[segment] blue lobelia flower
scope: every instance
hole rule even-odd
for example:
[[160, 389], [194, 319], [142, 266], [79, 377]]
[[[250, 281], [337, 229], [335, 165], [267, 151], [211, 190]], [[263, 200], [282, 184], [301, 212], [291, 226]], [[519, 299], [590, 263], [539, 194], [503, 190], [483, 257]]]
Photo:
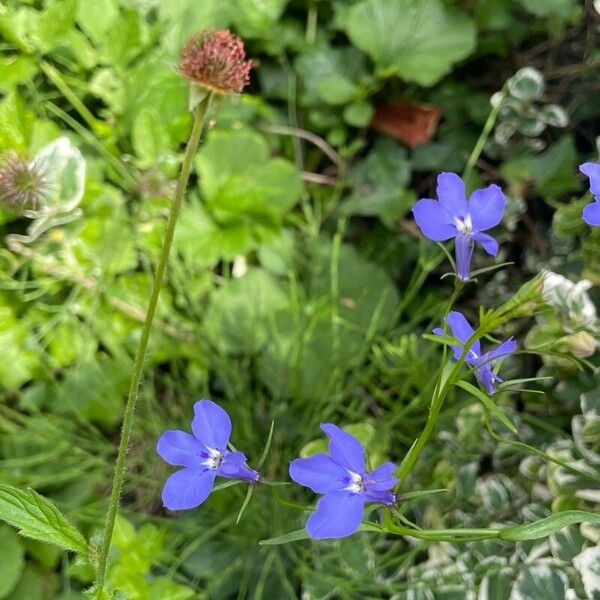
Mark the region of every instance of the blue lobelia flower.
[[216, 476], [242, 480], [254, 483], [259, 480], [260, 474], [246, 465], [246, 457], [242, 452], [226, 450], [232, 430], [231, 418], [224, 409], [210, 400], [203, 399], [194, 404], [194, 418], [191, 424], [193, 435], [179, 430], [168, 430], [158, 439], [156, 451], [168, 464], [185, 467], [170, 476], [163, 487], [162, 498], [164, 506], [172, 510], [178, 510], [194, 508], [201, 504], [211, 492]]
[[586, 205], [583, 210], [583, 218], [586, 223], [593, 226], [600, 226], [600, 164], [588, 162], [580, 165], [580, 171], [589, 177], [590, 181], [590, 191], [596, 200]]
[[312, 539], [340, 538], [350, 535], [359, 528], [362, 518], [364, 503], [371, 502], [392, 505], [395, 501], [394, 494], [389, 491], [398, 481], [392, 475], [396, 469], [395, 465], [388, 461], [371, 472], [366, 471], [364, 450], [360, 442], [353, 436], [331, 423], [323, 423], [320, 428], [329, 436], [329, 455], [318, 453], [307, 458], [301, 458], [291, 461], [289, 469], [290, 476], [296, 483], [308, 487], [318, 494], [324, 494], [317, 504], [316, 510], [308, 519], [306, 528]]
[[437, 179], [437, 191], [438, 201], [430, 199], [421, 199], [414, 205], [413, 212], [417, 224], [425, 236], [433, 241], [445, 241], [455, 237], [455, 247], [458, 278], [464, 281], [469, 279], [470, 264], [475, 242], [479, 243], [489, 255], [496, 256], [498, 251], [498, 243], [493, 237], [482, 232], [499, 224], [503, 214], [506, 201], [503, 193], [497, 185], [493, 184], [485, 188], [474, 191], [468, 200], [466, 199], [464, 181], [455, 173], [441, 172]]
[[[492, 369], [494, 364], [498, 359], [515, 351], [518, 345], [512, 337], [491, 350], [481, 355], [481, 345], [479, 339], [475, 340], [469, 348], [464, 361], [475, 369], [476, 378], [486, 389], [491, 395], [495, 390], [494, 383], [503, 381]], [[447, 323], [451, 330], [454, 337], [458, 339], [463, 345], [451, 344], [455, 361], [461, 358], [464, 350], [464, 345], [474, 333], [474, 331], [463, 314], [457, 311], [451, 311], [447, 317]], [[432, 331], [438, 335], [443, 335], [444, 331], [439, 327]]]

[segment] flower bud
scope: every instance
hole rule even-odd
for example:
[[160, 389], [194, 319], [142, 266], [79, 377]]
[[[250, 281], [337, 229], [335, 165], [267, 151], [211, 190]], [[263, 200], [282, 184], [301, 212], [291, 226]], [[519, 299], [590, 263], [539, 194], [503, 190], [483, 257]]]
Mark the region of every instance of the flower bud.
[[581, 358], [591, 357], [595, 352], [598, 344], [597, 340], [589, 333], [586, 331], [579, 331], [579, 332], [566, 336], [563, 341], [565, 342], [569, 351], [575, 356]]

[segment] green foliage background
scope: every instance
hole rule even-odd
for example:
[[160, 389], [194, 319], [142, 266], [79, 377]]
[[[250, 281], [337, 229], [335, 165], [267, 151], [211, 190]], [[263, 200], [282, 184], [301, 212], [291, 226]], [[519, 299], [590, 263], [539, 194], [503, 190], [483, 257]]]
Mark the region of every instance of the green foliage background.
[[[274, 441], [263, 474], [270, 480], [285, 480], [288, 461], [317, 443], [318, 423], [329, 420], [349, 427], [366, 445], [374, 465], [387, 457], [399, 463], [424, 426], [440, 348], [421, 336], [437, 325], [452, 288], [443, 252], [419, 238], [408, 213], [416, 197], [433, 197], [437, 171], [462, 171], [489, 114], [491, 97], [521, 66], [534, 66], [546, 77], [545, 89], [517, 103], [500, 119], [469, 186], [501, 181], [510, 201], [500, 233], [502, 270], [484, 273], [462, 296], [459, 306], [475, 320], [480, 307], [496, 308], [543, 267], [600, 285], [600, 236], [579, 219], [585, 182], [576, 175], [579, 162], [598, 159], [594, 127], [600, 116], [598, 17], [591, 4], [570, 0], [24, 0], [3, 0], [0, 9], [0, 152], [15, 150], [30, 158], [55, 138], [66, 135], [84, 156], [87, 170], [80, 214], [68, 223], [55, 223], [34, 241], [3, 243], [0, 259], [0, 482], [45, 493], [91, 538], [98, 533], [104, 515], [124, 397], [174, 183], [188, 130], [187, 85], [173, 70], [182, 41], [199, 29], [229, 27], [243, 37], [256, 63], [249, 91], [222, 103], [198, 155], [157, 315], [129, 459], [131, 467], [111, 558], [110, 581], [123, 597], [134, 599], [241, 598], [555, 599], [600, 597], [599, 526], [575, 525], [537, 542], [434, 543], [362, 533], [338, 542], [260, 547], [258, 541], [302, 528], [312, 496], [297, 487], [258, 488], [239, 525], [234, 524], [245, 493], [240, 485], [214, 493], [202, 508], [175, 516], [162, 510], [159, 493], [169, 470], [153, 449], [164, 428], [188, 429], [193, 401], [209, 396], [230, 411], [234, 425], [233, 443], [257, 462], [274, 420]], [[598, 485], [488, 436], [479, 402], [456, 387], [409, 482], [410, 489], [447, 491], [410, 500], [402, 508], [406, 517], [424, 528], [481, 527], [530, 521], [564, 509], [598, 510]], [[542, 376], [549, 379], [497, 394], [497, 400], [519, 429], [519, 440], [596, 472], [600, 461], [600, 394], [597, 353], [583, 360], [561, 315], [546, 313], [544, 321], [525, 318], [508, 323], [497, 337], [517, 336], [521, 347], [542, 348], [507, 359], [502, 367], [506, 380]], [[91, 567], [68, 554], [1, 526], [0, 599], [79, 599], [94, 577]], [[376, 106], [401, 98], [438, 106], [443, 115], [434, 139], [412, 149], [369, 128]], [[0, 213], [1, 237], [23, 235], [31, 222], [8, 211]], [[570, 117], [569, 127], [555, 127], [546, 105], [561, 105]], [[493, 264], [479, 253], [475, 269]]]

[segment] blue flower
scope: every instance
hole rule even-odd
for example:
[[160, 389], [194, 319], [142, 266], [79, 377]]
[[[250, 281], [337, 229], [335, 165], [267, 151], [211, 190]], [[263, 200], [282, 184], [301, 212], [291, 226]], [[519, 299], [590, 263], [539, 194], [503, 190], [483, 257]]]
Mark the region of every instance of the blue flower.
[[586, 205], [583, 210], [583, 218], [586, 223], [593, 226], [600, 226], [600, 164], [588, 162], [580, 165], [580, 171], [589, 177], [590, 181], [590, 190], [596, 200]]
[[325, 495], [318, 502], [316, 510], [308, 519], [306, 529], [313, 539], [339, 538], [349, 536], [359, 528], [362, 519], [364, 504], [370, 502], [390, 505], [395, 502], [394, 494], [389, 491], [398, 481], [392, 475], [396, 469], [395, 465], [388, 461], [371, 472], [366, 472], [364, 448], [356, 438], [331, 423], [323, 423], [320, 428], [329, 436], [329, 455], [318, 453], [308, 458], [302, 458], [291, 461], [289, 469], [290, 476], [296, 483], [310, 488], [316, 493]]
[[216, 476], [242, 480], [254, 483], [259, 480], [260, 474], [246, 465], [246, 457], [242, 452], [226, 450], [232, 430], [231, 418], [224, 409], [210, 400], [200, 400], [194, 404], [194, 418], [191, 424], [193, 435], [179, 430], [168, 430], [159, 438], [156, 449], [159, 454], [168, 464], [185, 467], [170, 476], [163, 487], [162, 498], [164, 506], [171, 510], [179, 510], [195, 508], [203, 502], [211, 492]]
[[[493, 372], [493, 365], [498, 359], [515, 351], [518, 346], [512, 337], [490, 351], [481, 355], [481, 345], [479, 339], [475, 340], [469, 348], [464, 361], [475, 369], [476, 378], [487, 390], [490, 394], [495, 391], [494, 383], [503, 381], [498, 375]], [[458, 339], [463, 345], [451, 344], [455, 360], [461, 359], [464, 349], [464, 345], [473, 335], [474, 331], [462, 313], [452, 310], [447, 316], [447, 323], [451, 330], [454, 337]], [[432, 331], [438, 335], [443, 335], [444, 331], [439, 327]]]
[[489, 235], [482, 232], [499, 224], [504, 211], [506, 200], [500, 188], [495, 184], [473, 192], [467, 201], [464, 183], [459, 176], [453, 173], [443, 172], [437, 177], [437, 191], [438, 201], [430, 199], [421, 199], [414, 205], [413, 212], [417, 224], [425, 236], [433, 241], [445, 241], [455, 237], [455, 246], [458, 278], [464, 281], [469, 279], [470, 264], [475, 242], [479, 243], [489, 255], [496, 256], [498, 251], [498, 242]]

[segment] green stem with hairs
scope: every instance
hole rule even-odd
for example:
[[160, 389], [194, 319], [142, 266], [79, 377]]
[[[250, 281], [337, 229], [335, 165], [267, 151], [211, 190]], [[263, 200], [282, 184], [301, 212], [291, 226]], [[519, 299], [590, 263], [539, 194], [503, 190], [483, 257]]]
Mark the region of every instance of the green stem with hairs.
[[195, 107], [191, 133], [186, 147], [181, 170], [169, 216], [162, 248], [152, 286], [149, 303], [136, 355], [125, 409], [107, 516], [100, 550], [96, 580], [96, 589], [99, 593], [104, 590], [109, 552], [125, 474], [127, 448], [129, 444], [145, 357], [161, 287], [167, 265], [176, 225], [187, 186], [192, 165], [200, 140], [206, 115], [211, 99], [210, 95]]

